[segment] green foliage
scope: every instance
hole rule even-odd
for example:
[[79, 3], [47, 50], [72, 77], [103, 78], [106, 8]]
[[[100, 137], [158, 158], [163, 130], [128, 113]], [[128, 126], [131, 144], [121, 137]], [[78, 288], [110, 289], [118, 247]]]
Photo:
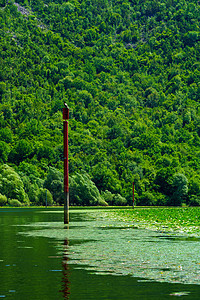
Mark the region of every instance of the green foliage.
[[200, 211], [199, 207], [187, 207], [165, 208], [154, 208], [156, 207], [148, 208], [137, 208], [132, 209], [119, 209], [114, 212], [109, 214], [110, 218], [117, 218], [118, 220], [129, 221], [136, 223], [138, 227], [152, 229], [150, 230], [162, 231], [166, 230], [167, 232], [172, 231], [178, 231], [188, 233], [193, 235], [195, 234], [199, 234], [199, 230], [200, 228], [199, 223]]
[[173, 202], [174, 200], [174, 205], [181, 205], [184, 201], [184, 196], [186, 196], [188, 192], [188, 181], [185, 175], [178, 173], [173, 176], [173, 180], [172, 184], [174, 191], [172, 196]]
[[21, 207], [22, 205], [22, 204], [19, 200], [15, 199], [12, 199], [8, 201], [9, 206], [16, 207]]
[[146, 206], [150, 206], [155, 205], [156, 201], [155, 197], [152, 193], [148, 192], [144, 192], [136, 203], [137, 205]]
[[192, 195], [189, 200], [189, 205], [192, 206], [200, 206], [200, 196]]
[[2, 165], [0, 168], [0, 193], [4, 195], [8, 198], [12, 199], [16, 199], [22, 203], [27, 204], [28, 204], [29, 200], [26, 193], [25, 194], [24, 185], [19, 175], [15, 172], [13, 168], [12, 168], [7, 165]]
[[29, 157], [30, 157], [32, 151], [32, 147], [30, 143], [26, 140], [22, 140], [24, 139], [20, 140], [19, 140], [15, 146], [12, 149], [9, 156], [9, 160], [14, 163], [18, 164], [19, 163], [25, 159]]
[[101, 196], [108, 205], [113, 206], [111, 205], [122, 206], [127, 205], [127, 201], [125, 197], [124, 197], [119, 194], [113, 194], [109, 191], [108, 190], [101, 192]]
[[119, 194], [116, 194], [113, 198], [113, 204], [119, 206], [123, 206], [127, 205], [127, 200]]
[[101, 198], [100, 200], [99, 198], [98, 205], [99, 206], [108, 206], [108, 203]]
[[94, 182], [100, 191], [105, 190], [107, 187], [111, 192], [115, 192], [120, 191], [120, 182], [118, 178], [117, 173], [115, 170], [113, 172], [111, 169], [100, 163], [96, 164], [98, 165], [95, 165], [92, 171], [92, 178]]
[[195, 197], [195, 194], [197, 198], [200, 198], [200, 177], [194, 176], [196, 177], [192, 177], [189, 182], [188, 190], [188, 194], [190, 195], [194, 195]]
[[[64, 198], [64, 192], [63, 177], [62, 173], [52, 167], [50, 167], [45, 181], [44, 182], [44, 188], [48, 189], [48, 191], [52, 194], [53, 198], [54, 201], [59, 204], [63, 204]], [[41, 199], [41, 196], [40, 197]]]
[[106, 203], [108, 203], [108, 205], [112, 206], [114, 203], [113, 199], [114, 197], [114, 193], [113, 195], [110, 191], [106, 190], [107, 191], [103, 191], [101, 194], [102, 199], [103, 198]]
[[[0, 168], [6, 163], [12, 167], [16, 174], [10, 177], [15, 187], [17, 175], [21, 177], [21, 188], [8, 188], [2, 194], [11, 199], [17, 199], [22, 203], [30, 201], [35, 205], [43, 201], [40, 195], [40, 189], [47, 189], [53, 197], [54, 204], [63, 204], [63, 158], [62, 113], [63, 101], [67, 102], [70, 108], [69, 135], [69, 168], [71, 177], [83, 171], [96, 186], [101, 193], [108, 191], [115, 195], [119, 194], [131, 204], [132, 182], [135, 181], [135, 185], [137, 202], [162, 205], [178, 205], [195, 203], [192, 199], [199, 199], [200, 131], [199, 88], [200, 64], [200, 38], [198, 25], [200, 21], [200, 6], [193, 0], [183, 2], [163, 0], [159, 2], [153, 1], [91, 1], [88, 5], [86, 1], [61, 2], [27, 1], [21, 0], [17, 3], [1, 1], [0, 18], [0, 156]], [[1, 174], [0, 182], [5, 190], [7, 175]], [[107, 204], [114, 203], [108, 194], [104, 194]]]
[[[27, 180], [27, 182], [25, 184], [25, 189], [30, 201], [32, 205], [42, 205], [43, 201], [43, 199], [39, 198], [40, 190], [37, 184], [31, 184], [29, 180]], [[40, 203], [40, 200], [42, 200], [42, 203]]]
[[8, 159], [9, 151], [10, 153], [10, 148], [4, 141], [0, 141], [0, 161], [1, 163], [5, 163]]
[[52, 194], [48, 190], [40, 188], [39, 194], [38, 197], [39, 205], [45, 206], [46, 204], [48, 205], [52, 205], [53, 203], [53, 198]]
[[71, 176], [70, 181], [70, 197], [71, 197], [70, 201], [72, 204], [79, 205], [89, 205], [87, 206], [102, 205], [102, 202], [105, 206], [107, 202], [103, 202], [101, 197], [99, 192], [97, 188], [94, 183], [91, 180], [87, 174], [82, 174], [78, 173], [76, 174]]
[[0, 131], [0, 137], [1, 141], [3, 141], [7, 143], [12, 143], [13, 139], [13, 134], [11, 129], [7, 127], [3, 128], [1, 128]]
[[4, 195], [0, 194], [0, 206], [3, 206], [7, 204], [7, 197]]

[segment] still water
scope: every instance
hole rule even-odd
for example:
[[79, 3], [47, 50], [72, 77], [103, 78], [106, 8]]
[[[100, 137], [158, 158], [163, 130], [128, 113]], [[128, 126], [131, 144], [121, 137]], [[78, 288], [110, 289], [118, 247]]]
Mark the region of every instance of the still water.
[[134, 227], [134, 223], [120, 222], [109, 218], [109, 210], [94, 210], [88, 209], [82, 210], [74, 209], [70, 211], [70, 223], [69, 228], [64, 228], [63, 221], [63, 213], [61, 209], [24, 209], [0, 209], [0, 298], [10, 299], [31, 300], [59, 299], [84, 300], [93, 299], [97, 300], [104, 299], [122, 299], [126, 300], [133, 299], [173, 299], [173, 297], [179, 297], [187, 299], [200, 299], [200, 254], [199, 239], [165, 233], [142, 230]]

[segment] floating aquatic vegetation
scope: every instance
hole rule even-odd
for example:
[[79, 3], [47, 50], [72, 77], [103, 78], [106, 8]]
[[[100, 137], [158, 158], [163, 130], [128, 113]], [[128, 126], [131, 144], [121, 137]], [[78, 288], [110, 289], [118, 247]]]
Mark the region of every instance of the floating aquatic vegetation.
[[200, 284], [200, 251], [198, 238], [189, 238], [189, 236], [178, 233], [154, 231], [136, 228], [133, 222], [113, 220], [108, 217], [108, 212], [98, 211], [91, 212], [85, 218], [86, 221], [78, 222], [71, 222], [68, 229], [64, 229], [61, 222], [39, 223], [34, 224], [31, 230], [22, 232], [21, 234], [32, 236], [53, 238], [57, 240], [56, 246], [58, 251], [58, 255], [62, 255], [68, 258], [67, 263], [79, 266], [83, 266], [93, 273], [98, 274], [129, 275], [142, 278], [148, 280], [155, 280], [160, 282], [181, 283]]
[[192, 234], [197, 236], [200, 235], [200, 207], [166, 207], [162, 208], [162, 207], [157, 208], [151, 207], [153, 208], [137, 208], [133, 210], [127, 209], [121, 209], [110, 212], [110, 218], [115, 218], [119, 220], [132, 221], [136, 224], [138, 224], [140, 228], [144, 228], [153, 230], [168, 231], [176, 231], [182, 233]]

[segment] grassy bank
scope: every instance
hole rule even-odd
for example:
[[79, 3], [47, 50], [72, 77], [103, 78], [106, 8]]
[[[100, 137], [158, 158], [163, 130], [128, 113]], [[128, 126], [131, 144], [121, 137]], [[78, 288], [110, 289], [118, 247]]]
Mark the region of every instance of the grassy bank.
[[166, 207], [162, 208], [136, 208], [131, 210], [123, 209], [116, 210], [113, 214], [113, 217], [120, 220], [129, 221], [133, 221], [135, 225], [141, 228], [145, 228], [155, 230], [168, 231], [172, 231], [186, 233], [191, 234], [200, 235], [200, 207], [174, 207], [172, 208]]

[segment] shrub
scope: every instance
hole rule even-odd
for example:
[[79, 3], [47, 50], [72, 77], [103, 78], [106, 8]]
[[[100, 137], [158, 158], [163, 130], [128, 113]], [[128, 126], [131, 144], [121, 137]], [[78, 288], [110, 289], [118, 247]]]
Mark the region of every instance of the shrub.
[[0, 167], [0, 179], [1, 193], [5, 195], [7, 196], [5, 197], [12, 199], [16, 199], [20, 201], [21, 202], [26, 202], [28, 205], [28, 201], [27, 196], [24, 190], [24, 185], [18, 173], [16, 173], [14, 169], [9, 166], [5, 164], [1, 166]]
[[2, 206], [6, 205], [7, 201], [7, 197], [4, 195], [0, 194], [0, 206]]
[[16, 199], [10, 199], [12, 200], [8, 200], [10, 201], [8, 202], [10, 206], [19, 207], [23, 206], [22, 205], [22, 203]]
[[155, 205], [156, 200], [155, 199], [154, 195], [152, 193], [148, 192], [144, 192], [140, 197], [138, 201], [137, 200], [137, 205], [144, 206], [150, 206]]
[[192, 195], [191, 197], [190, 195], [189, 201], [189, 205], [192, 206], [200, 206], [200, 196]]
[[29, 182], [29, 185], [27, 189], [27, 194], [32, 205], [40, 205], [39, 200], [39, 192], [40, 190], [37, 184], [30, 184]]
[[77, 173], [77, 174], [71, 176], [70, 179], [70, 202], [72, 202], [72, 204], [81, 205], [91, 205], [91, 206], [95, 205], [99, 205], [99, 203], [101, 203], [102, 199], [100, 195], [99, 191], [96, 186], [91, 180], [87, 174], [81, 174]]
[[108, 205], [113, 205], [113, 202], [114, 194], [113, 194], [109, 191], [107, 190], [103, 192], [102, 191], [101, 195], [105, 202], [107, 202]]
[[156, 205], [161, 206], [165, 206], [168, 204], [168, 200], [169, 201], [167, 196], [163, 194], [159, 193], [156, 193], [155, 196], [155, 200], [156, 198], [155, 202], [153, 199], [153, 203], [154, 201]]
[[185, 200], [185, 196], [187, 195], [188, 191], [188, 181], [185, 175], [180, 173], [178, 173], [173, 176], [172, 188], [173, 192], [172, 199], [172, 204], [178, 206], [180, 206]]
[[108, 206], [108, 204], [105, 200], [101, 199], [100, 199], [98, 203], [99, 206]]
[[127, 200], [119, 194], [117, 194], [114, 196], [113, 203], [113, 204], [119, 206], [123, 206], [127, 205]]
[[46, 204], [47, 201], [47, 205], [52, 205], [53, 203], [53, 197], [49, 190], [41, 188], [40, 187], [40, 191], [38, 197], [39, 201], [39, 205], [41, 205], [45, 206]]
[[59, 204], [63, 204], [64, 199], [64, 195], [63, 190], [64, 190], [63, 179], [63, 174], [55, 168], [51, 167], [50, 166], [45, 182], [44, 180], [44, 185], [43, 187], [48, 190], [52, 194], [53, 198], [54, 201]]

